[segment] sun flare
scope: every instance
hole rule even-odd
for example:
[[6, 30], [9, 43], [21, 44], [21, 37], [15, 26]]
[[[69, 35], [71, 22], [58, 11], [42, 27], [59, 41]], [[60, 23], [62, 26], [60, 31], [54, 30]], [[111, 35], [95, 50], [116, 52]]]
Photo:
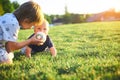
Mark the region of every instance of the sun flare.
[[[65, 10], [65, 5], [67, 8], [68, 12], [73, 13], [78, 13], [82, 14], [91, 13], [97, 13], [105, 11], [111, 9], [115, 9], [116, 12], [120, 12], [120, 0], [34, 0], [34, 1], [39, 3], [40, 4], [42, 8], [44, 13], [49, 14], [64, 14]], [[18, 1], [21, 5], [24, 1], [25, 2], [30, 0], [10, 0], [13, 1]]]
[[82, 13], [80, 12], [85, 13], [96, 13], [105, 11], [111, 9], [115, 9], [115, 11], [120, 11], [120, 3], [119, 5], [120, 1], [120, 0], [91, 0], [93, 1], [85, 0], [83, 1], [79, 0], [75, 1], [71, 1], [71, 2], [68, 0], [67, 4], [69, 12], [70, 11], [71, 12], [78, 13]]

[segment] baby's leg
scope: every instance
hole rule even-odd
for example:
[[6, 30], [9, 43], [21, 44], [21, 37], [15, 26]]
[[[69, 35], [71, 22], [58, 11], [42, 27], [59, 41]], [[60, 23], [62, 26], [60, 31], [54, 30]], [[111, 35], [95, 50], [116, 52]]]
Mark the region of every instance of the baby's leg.
[[32, 49], [31, 48], [27, 46], [25, 51], [26, 55], [26, 57], [31, 58], [31, 53]]

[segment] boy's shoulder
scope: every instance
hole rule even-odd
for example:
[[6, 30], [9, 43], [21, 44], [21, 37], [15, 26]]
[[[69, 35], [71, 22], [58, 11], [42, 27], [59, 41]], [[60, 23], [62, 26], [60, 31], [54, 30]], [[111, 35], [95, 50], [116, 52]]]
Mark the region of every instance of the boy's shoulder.
[[14, 14], [12, 13], [5, 13], [5, 14], [0, 17], [7, 19], [5, 18], [15, 18]]
[[0, 17], [0, 20], [1, 24], [12, 24], [10, 23], [15, 24], [19, 24], [14, 14], [12, 13], [8, 13], [4, 14], [4, 15]]

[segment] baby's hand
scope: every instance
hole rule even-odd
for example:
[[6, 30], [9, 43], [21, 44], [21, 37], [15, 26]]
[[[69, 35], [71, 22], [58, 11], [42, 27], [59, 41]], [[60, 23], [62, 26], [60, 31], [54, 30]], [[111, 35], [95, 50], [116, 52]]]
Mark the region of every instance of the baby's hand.
[[31, 58], [31, 54], [26, 54], [26, 57]]

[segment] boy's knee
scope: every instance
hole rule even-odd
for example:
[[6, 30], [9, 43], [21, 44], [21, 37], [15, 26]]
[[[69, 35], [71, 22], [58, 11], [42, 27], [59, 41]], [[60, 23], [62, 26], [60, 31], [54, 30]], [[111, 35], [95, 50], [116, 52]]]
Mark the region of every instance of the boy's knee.
[[4, 61], [1, 61], [0, 64], [12, 64], [13, 62], [13, 60], [8, 60]]
[[14, 54], [12, 52], [10, 53], [6, 53], [8, 52], [4, 49], [0, 49], [0, 63], [5, 64], [3, 63], [8, 64], [12, 64], [13, 62], [12, 58], [13, 59], [14, 58]]
[[20, 54], [25, 54], [26, 50], [26, 47], [22, 47], [24, 48], [21, 48], [20, 52], [22, 53]]

